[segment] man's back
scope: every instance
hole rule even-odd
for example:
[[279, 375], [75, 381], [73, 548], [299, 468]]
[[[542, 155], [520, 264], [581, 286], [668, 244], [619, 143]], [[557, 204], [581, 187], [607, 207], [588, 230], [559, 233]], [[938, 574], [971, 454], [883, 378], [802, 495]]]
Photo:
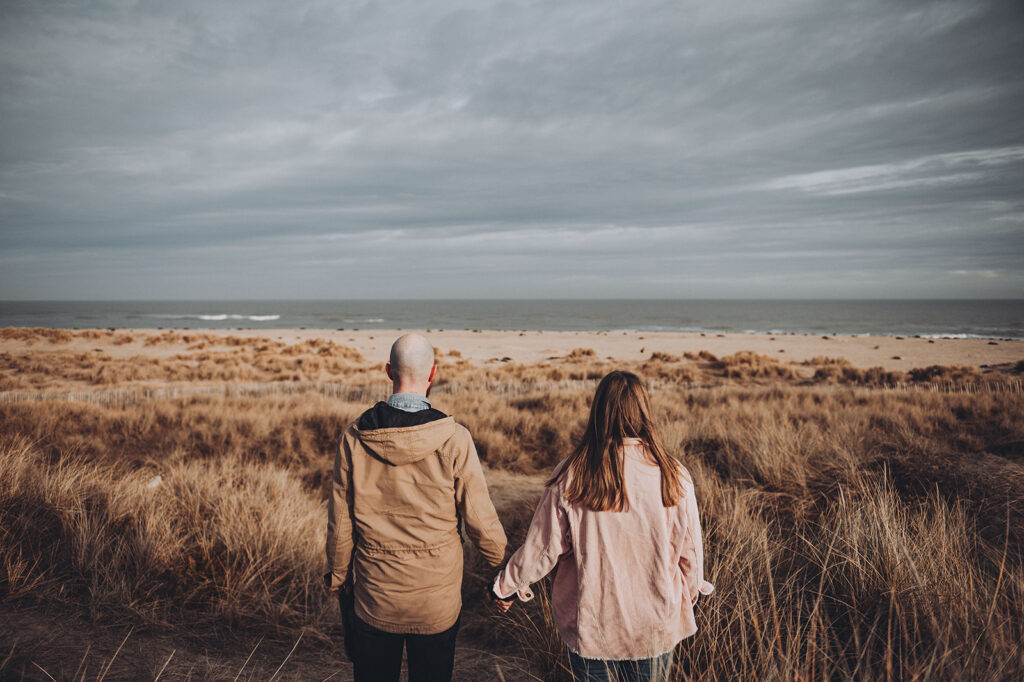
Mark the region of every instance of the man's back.
[[501, 564], [507, 540], [490, 500], [475, 447], [468, 431], [451, 417], [431, 408], [410, 412], [379, 402], [345, 431], [336, 456], [328, 533], [328, 553], [333, 585], [352, 579], [356, 616], [370, 626], [390, 633], [433, 634], [452, 628], [460, 613], [463, 555], [458, 520], [463, 519], [468, 535], [491, 565]]

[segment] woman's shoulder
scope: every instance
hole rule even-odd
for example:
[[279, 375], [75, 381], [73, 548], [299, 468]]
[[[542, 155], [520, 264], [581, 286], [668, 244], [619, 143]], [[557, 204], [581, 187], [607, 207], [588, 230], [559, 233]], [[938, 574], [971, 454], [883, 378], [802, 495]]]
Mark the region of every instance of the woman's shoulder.
[[565, 457], [557, 463], [552, 470], [546, 487], [555, 489], [560, 493], [564, 493], [568, 486], [573, 473], [572, 469], [569, 465], [570, 457]]
[[690, 473], [684, 464], [677, 459], [673, 458], [677, 465], [677, 473], [682, 483], [692, 489], [694, 485], [693, 479]]
[[569, 464], [569, 457], [564, 457], [554, 466], [551, 472], [551, 477], [552, 479], [563, 476], [563, 472], [567, 475], [572, 471], [565, 471]]

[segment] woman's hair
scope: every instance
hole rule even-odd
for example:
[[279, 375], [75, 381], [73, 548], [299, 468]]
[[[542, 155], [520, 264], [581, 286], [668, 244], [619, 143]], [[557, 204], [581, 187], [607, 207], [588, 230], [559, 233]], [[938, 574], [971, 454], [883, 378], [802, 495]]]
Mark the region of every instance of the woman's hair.
[[624, 371], [613, 371], [602, 379], [596, 390], [585, 432], [572, 453], [555, 472], [546, 485], [554, 485], [571, 473], [565, 495], [567, 500], [585, 505], [595, 511], [626, 511], [629, 507], [623, 475], [623, 463], [620, 453], [625, 438], [639, 438], [643, 442], [661, 470], [661, 494], [663, 506], [676, 506], [683, 494], [679, 464], [665, 452], [650, 414], [649, 398], [644, 383], [636, 374]]

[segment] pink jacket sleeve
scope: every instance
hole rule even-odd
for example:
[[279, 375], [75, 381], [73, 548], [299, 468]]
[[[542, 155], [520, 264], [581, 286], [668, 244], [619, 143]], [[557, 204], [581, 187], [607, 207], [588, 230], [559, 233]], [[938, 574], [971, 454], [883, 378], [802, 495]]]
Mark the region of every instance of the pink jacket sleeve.
[[540, 580], [554, 568], [562, 555], [572, 550], [568, 518], [561, 501], [560, 486], [556, 484], [545, 489], [532, 520], [524, 543], [511, 558], [506, 566], [498, 575], [494, 583], [494, 590], [502, 599], [517, 594], [522, 601], [528, 601], [534, 597], [529, 585]]
[[713, 592], [714, 586], [704, 579], [704, 563], [702, 541], [702, 534], [695, 494], [692, 487], [687, 486], [685, 497], [681, 505], [683, 539], [681, 545], [681, 552], [678, 562], [679, 567], [682, 572], [684, 588], [692, 604], [696, 604], [699, 595], [708, 595]]

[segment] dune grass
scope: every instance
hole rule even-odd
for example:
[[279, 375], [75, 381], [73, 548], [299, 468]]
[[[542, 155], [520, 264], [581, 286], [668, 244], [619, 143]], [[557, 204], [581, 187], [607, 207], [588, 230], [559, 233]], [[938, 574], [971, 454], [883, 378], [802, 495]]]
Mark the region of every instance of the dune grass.
[[[677, 648], [677, 679], [930, 679], [1015, 680], [1024, 673], [1024, 468], [1019, 465], [1024, 433], [1021, 399], [923, 394], [908, 396], [879, 390], [845, 389], [839, 392], [791, 388], [704, 390], [655, 395], [673, 450], [681, 453], [695, 479], [704, 523], [709, 576], [717, 591], [696, 606], [701, 632]], [[553, 647], [551, 617], [542, 604], [515, 611], [502, 626], [527, 651], [538, 651], [548, 679], [567, 679], [565, 658]]]
[[[704, 527], [708, 575], [717, 591], [696, 606], [700, 633], [677, 648], [675, 680], [793, 679], [1014, 680], [1024, 677], [1024, 398], [1020, 391], [893, 390], [843, 377], [844, 362], [816, 361], [810, 369], [840, 368], [817, 382], [790, 366], [749, 355], [708, 357], [659, 357], [648, 361], [655, 409], [667, 446], [686, 463], [695, 480]], [[338, 434], [366, 405], [365, 396], [329, 395], [297, 385], [294, 392], [149, 397], [117, 404], [70, 400], [0, 402], [0, 598], [12, 604], [64, 605], [100, 621], [167, 626], [194, 634], [254, 633], [290, 646], [302, 634], [302, 649], [336, 656], [337, 614], [321, 585], [327, 473]], [[434, 395], [435, 405], [465, 423], [474, 434], [514, 548], [526, 531], [541, 476], [566, 454], [587, 413], [593, 375], [605, 370], [605, 362], [579, 349], [560, 360], [533, 366], [504, 365], [457, 376]], [[503, 617], [487, 613], [477, 596], [491, 572], [470, 552], [462, 645], [525, 658], [535, 679], [568, 680], [565, 655], [543, 596]], [[715, 377], [716, 385], [698, 386], [665, 378], [682, 369]], [[50, 386], [81, 386], [78, 377], [46, 373]]]

